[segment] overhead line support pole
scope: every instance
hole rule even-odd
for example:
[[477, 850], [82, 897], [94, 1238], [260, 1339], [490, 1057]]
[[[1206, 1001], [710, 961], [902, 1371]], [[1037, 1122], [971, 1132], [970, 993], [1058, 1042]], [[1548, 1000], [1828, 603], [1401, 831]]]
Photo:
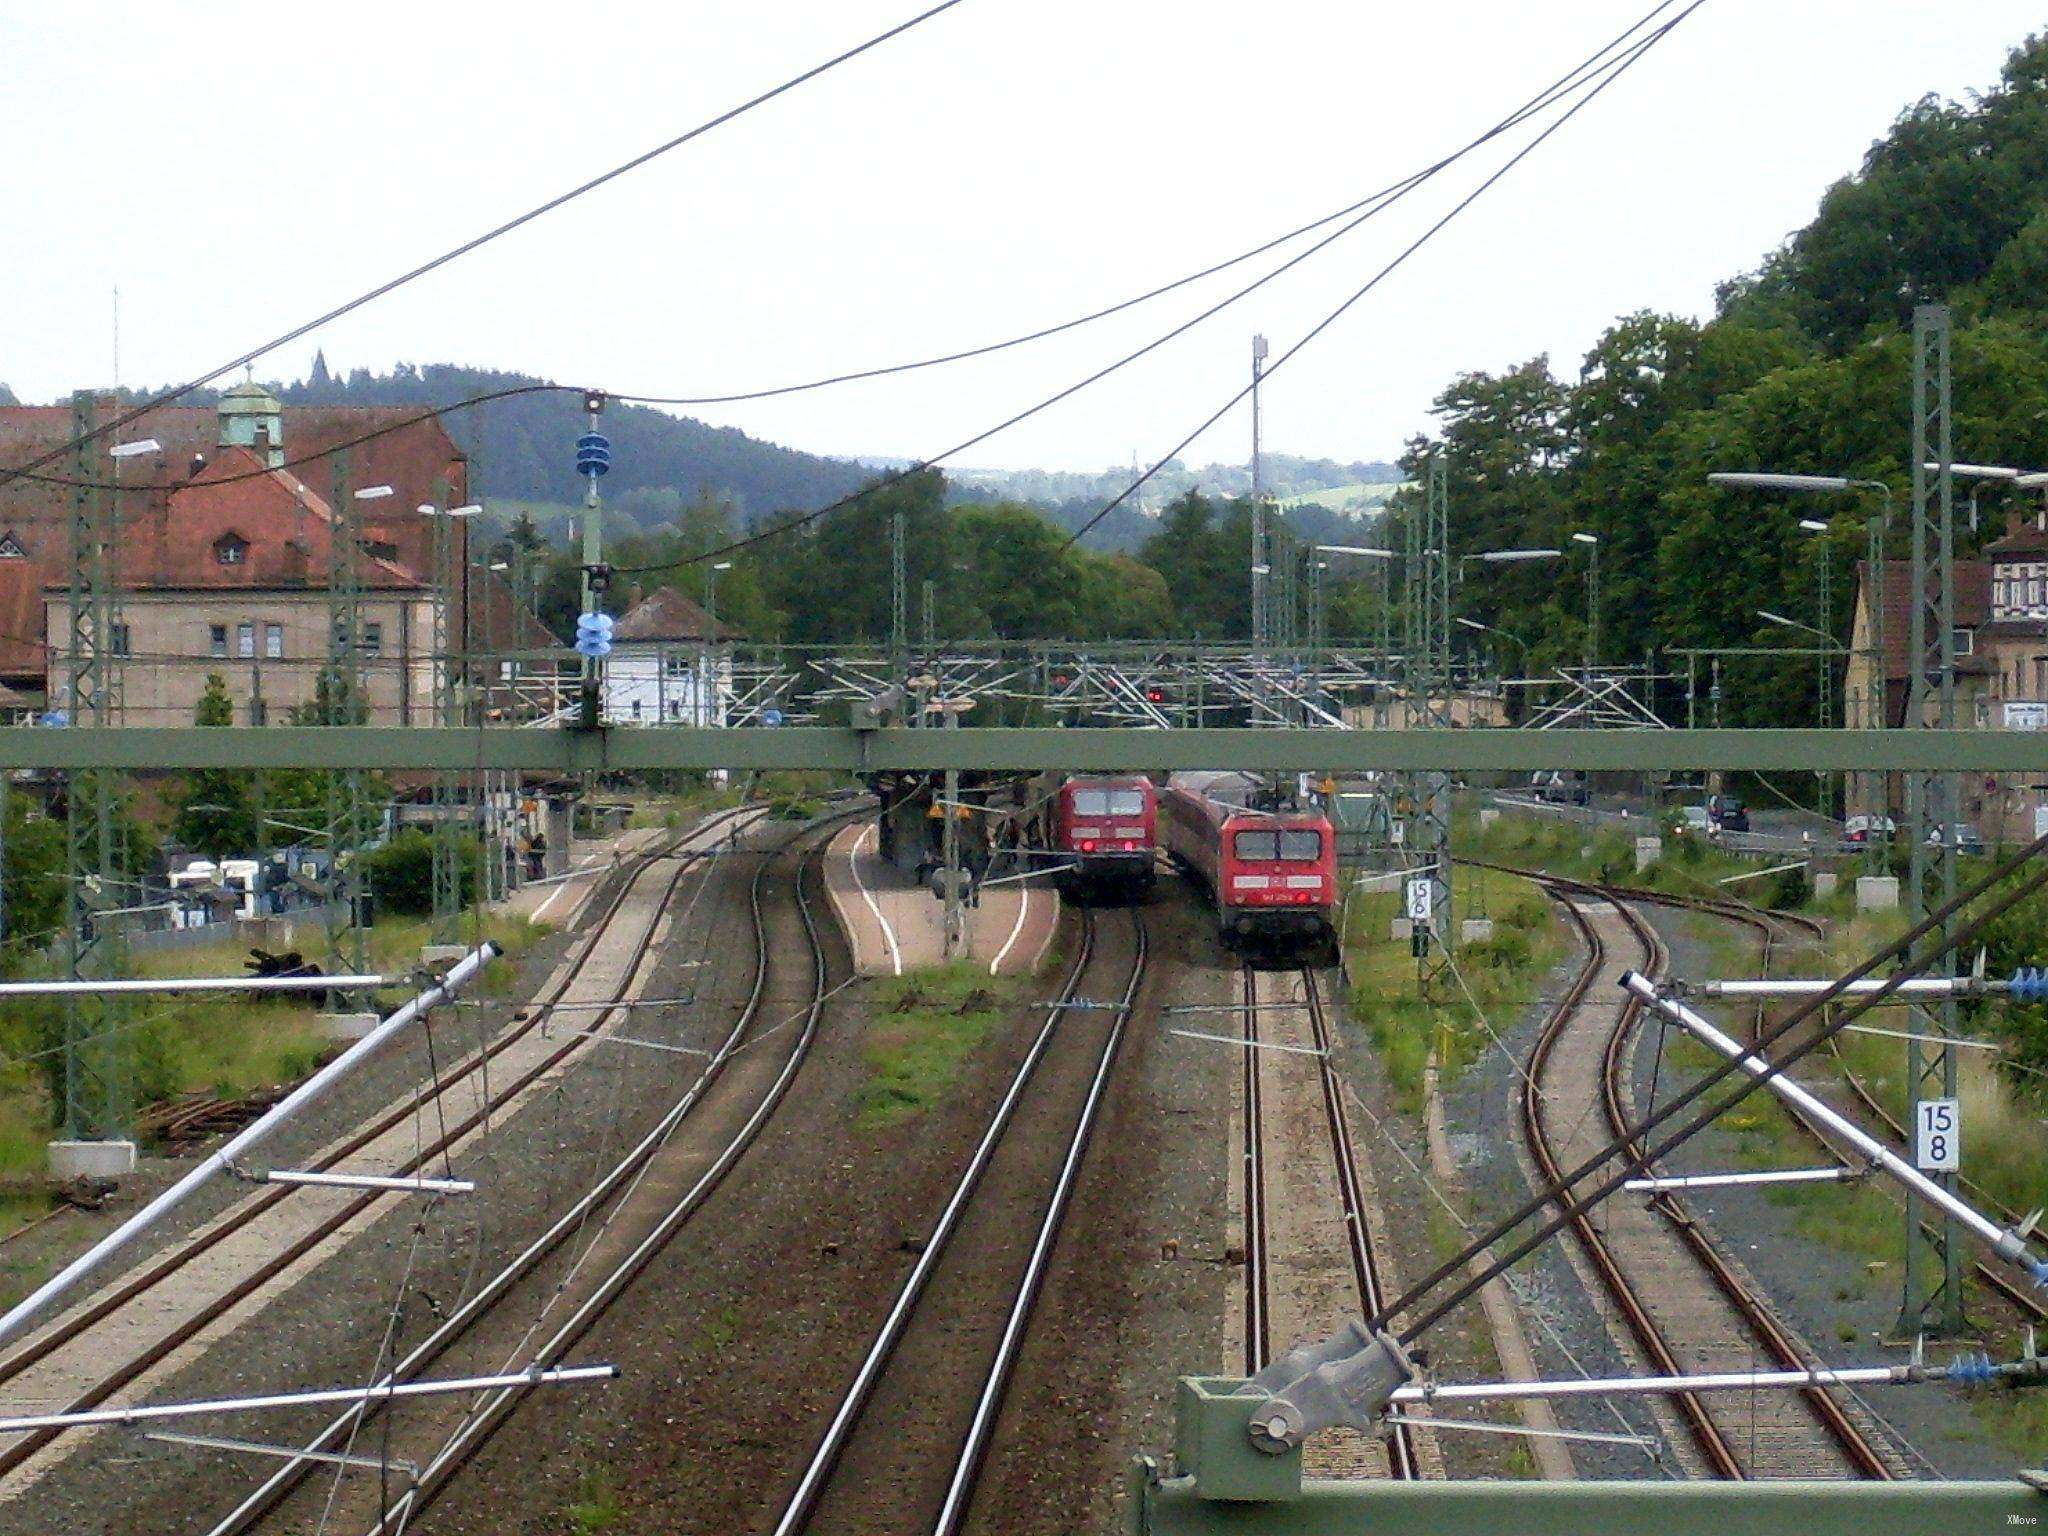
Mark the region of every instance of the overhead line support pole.
[[[1912, 729], [1955, 729], [1954, 559], [1951, 324], [1947, 305], [1918, 305], [1913, 328], [1912, 455], [1913, 492], [1907, 724]], [[1917, 773], [1908, 779], [1909, 919], [1918, 920], [1953, 900], [1957, 889], [1958, 778], [1954, 773]], [[1905, 1214], [1904, 1287], [1898, 1332], [1908, 1337], [1930, 1330], [1957, 1337], [1967, 1329], [1955, 1219], [1943, 1209], [1931, 1267], [1921, 1252], [1922, 1197], [1909, 1188]], [[1958, 1020], [1956, 1000], [1949, 994], [1933, 1004], [1912, 1003], [1914, 1037], [1907, 1040], [1908, 1130], [1919, 1125], [1920, 1106], [1929, 1099], [1958, 1100], [1958, 1056], [1952, 1044], [1926, 1051], [1920, 1035], [1953, 1040]], [[1954, 975], [1954, 949], [1945, 947], [1933, 957], [1929, 973], [1940, 978]], [[1957, 1175], [1949, 1171], [1932, 1176], [1952, 1196]], [[1943, 925], [1942, 938], [1951, 936], [1954, 924]]]

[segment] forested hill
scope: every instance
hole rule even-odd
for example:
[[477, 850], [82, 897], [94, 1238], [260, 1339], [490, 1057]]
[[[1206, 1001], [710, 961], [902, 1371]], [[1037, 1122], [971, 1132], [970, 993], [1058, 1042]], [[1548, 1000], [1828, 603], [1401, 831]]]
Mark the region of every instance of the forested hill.
[[[1447, 454], [1452, 538], [1455, 548], [1561, 547], [1569, 560], [1469, 569], [1459, 606], [1525, 644], [1534, 670], [1579, 659], [1585, 641], [1588, 548], [1569, 536], [1583, 531], [1599, 538], [1601, 659], [1639, 661], [1650, 648], [1798, 644], [1757, 616], [1760, 608], [1819, 624], [1819, 552], [1825, 538], [1835, 574], [1830, 627], [1846, 640], [1866, 517], [1880, 509], [1873, 499], [1721, 491], [1705, 481], [1712, 470], [1771, 470], [1879, 479], [1902, 491], [1909, 484], [1912, 308], [1941, 300], [1953, 310], [1954, 449], [1958, 460], [2048, 467], [2048, 40], [2033, 38], [2012, 52], [1998, 84], [1962, 103], [1929, 98], [1909, 106], [1856, 172], [1825, 191], [1815, 218], [1754, 271], [1724, 284], [1710, 320], [1646, 312], [1625, 316], [1556, 374], [1547, 356], [1454, 379], [1437, 398], [1435, 435], [1416, 439], [1402, 462], [1411, 479], [1433, 450]], [[1730, 725], [1811, 721], [1813, 668], [1811, 660], [1743, 662], [1726, 675], [1723, 719]], [[1997, 536], [2008, 505], [1991, 498], [1977, 540]], [[1893, 555], [1904, 554], [1908, 518], [1892, 519]], [[1802, 516], [1832, 523], [1819, 538], [1797, 529]]]
[[[858, 488], [871, 474], [853, 463], [801, 452], [650, 408], [612, 403], [600, 427], [612, 441], [613, 468], [605, 484], [606, 497], [630, 514], [639, 506], [666, 514], [680, 500], [697, 500], [701, 492], [733, 506], [743, 519], [822, 505]], [[550, 392], [497, 401], [446, 417], [447, 428], [466, 451], [481, 459], [481, 490], [492, 496], [545, 504], [580, 501], [582, 483], [573, 470], [576, 437], [586, 429], [581, 400], [575, 394]], [[356, 369], [344, 377], [329, 374], [321, 358], [308, 379], [279, 390], [287, 405], [450, 405], [480, 394], [542, 381], [526, 375], [443, 364], [399, 365], [386, 375]]]

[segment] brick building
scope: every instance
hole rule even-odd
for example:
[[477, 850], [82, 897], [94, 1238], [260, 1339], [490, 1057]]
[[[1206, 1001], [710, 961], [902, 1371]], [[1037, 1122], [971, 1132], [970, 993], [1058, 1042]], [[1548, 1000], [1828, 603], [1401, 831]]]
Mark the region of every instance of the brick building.
[[[92, 444], [93, 479], [120, 482], [109, 497], [114, 534], [108, 561], [121, 590], [121, 613], [112, 637], [126, 722], [139, 725], [189, 724], [210, 673], [226, 677], [240, 723], [263, 724], [310, 700], [330, 650], [328, 594], [335, 528], [337, 448], [345, 443], [349, 491], [389, 485], [389, 496], [356, 501], [363, 617], [357, 647], [372, 724], [428, 724], [437, 692], [448, 683], [433, 659], [433, 519], [418, 508], [458, 506], [468, 498], [467, 462], [438, 420], [408, 422], [408, 408], [285, 408], [261, 386], [248, 382], [226, 391], [217, 407], [159, 407], [119, 430], [121, 442], [157, 441], [156, 452], [114, 461], [106, 439]], [[68, 703], [72, 490], [69, 458], [46, 466], [47, 479], [0, 479], [0, 682], [63, 710]], [[554, 643], [493, 574], [469, 569], [465, 521], [451, 528], [461, 580], [453, 597], [455, 634], [483, 644], [538, 646]], [[19, 465], [65, 443], [74, 433], [70, 407], [0, 407], [0, 465]]]

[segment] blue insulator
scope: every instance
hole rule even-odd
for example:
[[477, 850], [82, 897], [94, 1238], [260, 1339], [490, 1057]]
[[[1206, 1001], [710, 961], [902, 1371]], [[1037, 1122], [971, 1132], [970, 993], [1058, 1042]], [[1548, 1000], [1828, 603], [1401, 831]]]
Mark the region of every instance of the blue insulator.
[[1977, 1384], [1987, 1383], [1993, 1380], [1996, 1374], [1988, 1353], [1981, 1351], [1963, 1351], [1957, 1355], [1948, 1367], [1948, 1379], [1954, 1382]]
[[2031, 1271], [2036, 1288], [2048, 1289], [2048, 1260], [2030, 1259], [2028, 1265]]
[[2048, 998], [2048, 967], [2017, 967], [2008, 986], [2010, 995], [2022, 1001], [2040, 1001]]
[[600, 433], [588, 432], [577, 439], [577, 473], [588, 476], [600, 476], [608, 472], [611, 461], [609, 439]]
[[613, 644], [613, 620], [609, 614], [600, 613], [583, 613], [578, 619], [574, 647], [583, 656], [594, 659], [609, 655]]

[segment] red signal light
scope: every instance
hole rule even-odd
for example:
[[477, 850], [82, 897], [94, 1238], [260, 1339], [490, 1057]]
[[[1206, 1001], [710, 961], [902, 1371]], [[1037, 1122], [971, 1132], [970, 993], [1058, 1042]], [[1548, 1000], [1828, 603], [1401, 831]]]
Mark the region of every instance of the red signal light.
[[1097, 845], [1095, 840], [1091, 839], [1083, 839], [1080, 844], [1081, 851], [1085, 853], [1091, 853], [1095, 851]]
[[1147, 688], [1145, 696], [1148, 702], [1155, 703], [1163, 702], [1164, 698], [1163, 690], [1156, 688]]

